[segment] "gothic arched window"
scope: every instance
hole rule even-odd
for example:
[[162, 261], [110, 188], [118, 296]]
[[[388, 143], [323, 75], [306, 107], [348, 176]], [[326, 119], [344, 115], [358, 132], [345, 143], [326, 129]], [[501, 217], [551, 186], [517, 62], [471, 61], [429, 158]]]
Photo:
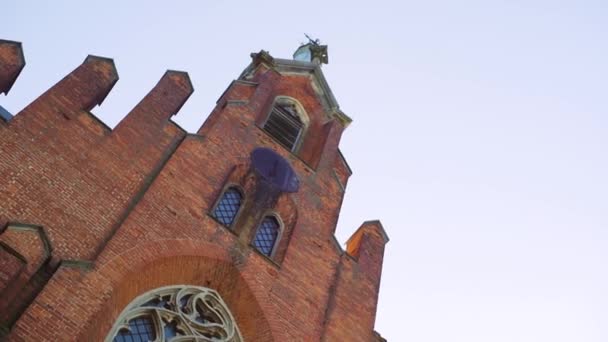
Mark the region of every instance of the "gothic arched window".
[[303, 109], [295, 102], [297, 101], [284, 97], [279, 97], [275, 102], [271, 111], [263, 126], [264, 130], [281, 144], [291, 151], [295, 150], [302, 135], [306, 124], [302, 119], [306, 119]]
[[257, 230], [253, 241], [253, 245], [262, 253], [270, 257], [273, 252], [279, 235], [280, 229], [280, 224], [276, 217], [272, 216], [266, 216], [262, 221]]
[[234, 220], [241, 206], [243, 197], [240, 191], [233, 187], [229, 187], [223, 194], [213, 211], [213, 215], [218, 221], [226, 226], [230, 227]]
[[149, 341], [160, 342], [213, 341], [222, 342], [243, 342], [242, 338], [232, 315], [217, 292], [208, 288], [192, 286], [171, 286], [156, 289], [138, 297], [124, 309], [106, 338], [106, 342], [145, 342]]

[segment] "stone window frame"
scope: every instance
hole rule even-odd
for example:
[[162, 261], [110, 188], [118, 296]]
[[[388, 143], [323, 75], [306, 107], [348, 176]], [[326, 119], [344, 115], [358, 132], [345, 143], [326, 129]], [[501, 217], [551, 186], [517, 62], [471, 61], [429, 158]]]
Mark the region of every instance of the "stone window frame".
[[[229, 183], [225, 185], [220, 194], [216, 199], [208, 214], [211, 217], [217, 222], [224, 227], [228, 228], [230, 231], [234, 231], [234, 227], [242, 212], [246, 199], [246, 193], [244, 189], [240, 184], [233, 183]], [[230, 225], [227, 225], [221, 222], [214, 214], [216, 209], [219, 205], [225, 193], [231, 189], [235, 189], [241, 196], [241, 203], [237, 211], [234, 216]]]
[[[302, 146], [310, 125], [310, 119], [306, 111], [300, 102], [296, 99], [292, 97], [283, 95], [277, 95], [274, 99], [267, 114], [265, 116], [261, 128], [264, 132], [275, 140], [282, 147], [288, 150], [293, 154], [297, 154]], [[281, 143], [272, 135], [265, 129], [265, 127], [274, 109], [277, 104], [294, 105], [302, 126], [296, 139], [291, 149]]]
[[[275, 255], [279, 245], [282, 239], [285, 228], [285, 225], [278, 212], [273, 210], [266, 212], [262, 215], [253, 232], [252, 237], [250, 243], [251, 247], [258, 253], [274, 261]], [[278, 233], [271, 251], [270, 255], [266, 255], [255, 246], [254, 242], [258, 231], [260, 227], [263, 222], [267, 217], [273, 217], [277, 221], [278, 225]]]
[[[130, 320], [145, 316], [152, 320], [155, 328], [155, 342], [168, 342], [164, 333], [164, 325], [171, 322], [176, 322], [176, 326], [191, 335], [176, 336], [171, 338], [170, 342], [206, 341], [229, 342], [244, 342], [233, 315], [217, 291], [205, 287], [190, 285], [171, 285], [150, 290], [132, 300], [122, 311], [105, 338], [104, 342], [113, 342], [120, 329], [128, 329]], [[214, 306], [206, 305], [207, 309], [211, 307], [213, 312], [219, 317], [221, 323], [212, 322], [207, 331], [214, 331], [221, 330], [226, 337], [222, 338], [210, 338], [196, 333], [201, 330], [202, 324], [192, 319], [192, 315], [197, 314], [185, 312], [178, 304], [174, 310], [151, 306], [141, 307], [145, 304], [155, 299], [170, 296], [173, 304], [180, 303], [181, 298], [191, 295], [188, 300], [188, 305], [196, 305], [199, 300], [210, 298], [214, 301]], [[198, 324], [199, 328], [194, 327]]]

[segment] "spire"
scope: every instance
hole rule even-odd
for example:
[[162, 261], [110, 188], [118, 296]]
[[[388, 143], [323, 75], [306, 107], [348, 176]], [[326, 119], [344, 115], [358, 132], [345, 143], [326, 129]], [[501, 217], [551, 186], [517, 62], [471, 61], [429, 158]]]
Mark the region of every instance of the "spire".
[[314, 63], [315, 64], [328, 64], [328, 60], [327, 45], [320, 45], [320, 40], [318, 39], [314, 40], [305, 34], [309, 41], [309, 42], [300, 46], [295, 52], [293, 56], [294, 60]]

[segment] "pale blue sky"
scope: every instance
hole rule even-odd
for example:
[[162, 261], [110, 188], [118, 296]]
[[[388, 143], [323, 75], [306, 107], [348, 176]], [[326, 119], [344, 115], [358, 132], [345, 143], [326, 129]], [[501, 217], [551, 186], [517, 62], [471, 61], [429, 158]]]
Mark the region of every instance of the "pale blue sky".
[[3, 1], [0, 38], [23, 41], [27, 65], [8, 97], [0, 96], [0, 105], [15, 113], [92, 54], [114, 58], [121, 78], [102, 106], [93, 111], [112, 127], [155, 85], [166, 69], [188, 70], [196, 91], [175, 119], [189, 131], [197, 130], [221, 93], [250, 61], [249, 53], [265, 49], [274, 56], [288, 58], [303, 40], [304, 31], [328, 44], [330, 63], [322, 68], [342, 108], [353, 120], [340, 145], [354, 172], [350, 182], [336, 234], [342, 243], [364, 220], [380, 218], [392, 239], [387, 247], [376, 328], [391, 341], [422, 342], [608, 342], [608, 162], [608, 98], [606, 94], [608, 75], [608, 1], [296, 1], [156, 1]]

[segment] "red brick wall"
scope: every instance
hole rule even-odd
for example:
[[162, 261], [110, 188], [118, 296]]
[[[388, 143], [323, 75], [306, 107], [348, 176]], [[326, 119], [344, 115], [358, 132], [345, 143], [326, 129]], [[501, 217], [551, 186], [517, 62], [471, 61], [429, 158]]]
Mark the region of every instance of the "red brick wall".
[[[186, 284], [215, 288], [229, 306], [246, 341], [375, 341], [373, 328], [385, 239], [380, 224], [366, 224], [356, 234], [357, 252], [350, 256], [337, 247], [333, 234], [350, 172], [337, 149], [344, 126], [329, 115], [311, 84], [310, 75], [282, 75], [263, 62], [249, 82], [234, 81], [197, 134], [187, 134], [170, 120], [193, 91], [186, 73], [167, 72], [155, 87], [112, 131], [87, 112], [104, 99], [118, 78], [112, 61], [91, 56], [80, 66], [7, 123], [0, 122], [0, 195], [3, 199], [0, 215], [10, 221], [39, 225], [45, 230], [52, 249], [50, 275], [46, 281], [24, 278], [36, 294], [10, 330], [9, 341], [103, 340], [122, 309], [138, 295], [160, 286]], [[260, 211], [279, 213], [286, 226], [276, 253], [270, 259], [251, 247], [251, 240], [262, 214], [239, 218], [238, 230], [222, 226], [209, 215], [226, 184], [235, 183], [249, 189], [244, 202]], [[298, 193], [281, 194], [262, 204], [254, 202], [260, 185], [249, 167], [249, 152], [259, 146], [271, 147], [290, 162], [301, 182]], [[296, 97], [310, 117], [310, 126], [299, 150], [294, 155], [282, 147], [260, 128], [276, 95]], [[17, 298], [0, 293], [0, 305]]]
[[0, 244], [0, 293], [3, 293], [7, 286], [14, 281], [15, 277], [22, 271], [25, 266], [25, 261], [21, 259], [11, 251], [14, 251]]
[[25, 62], [21, 45], [21, 43], [12, 41], [2, 40], [0, 38], [0, 93], [8, 93], [16, 79], [25, 65]]

